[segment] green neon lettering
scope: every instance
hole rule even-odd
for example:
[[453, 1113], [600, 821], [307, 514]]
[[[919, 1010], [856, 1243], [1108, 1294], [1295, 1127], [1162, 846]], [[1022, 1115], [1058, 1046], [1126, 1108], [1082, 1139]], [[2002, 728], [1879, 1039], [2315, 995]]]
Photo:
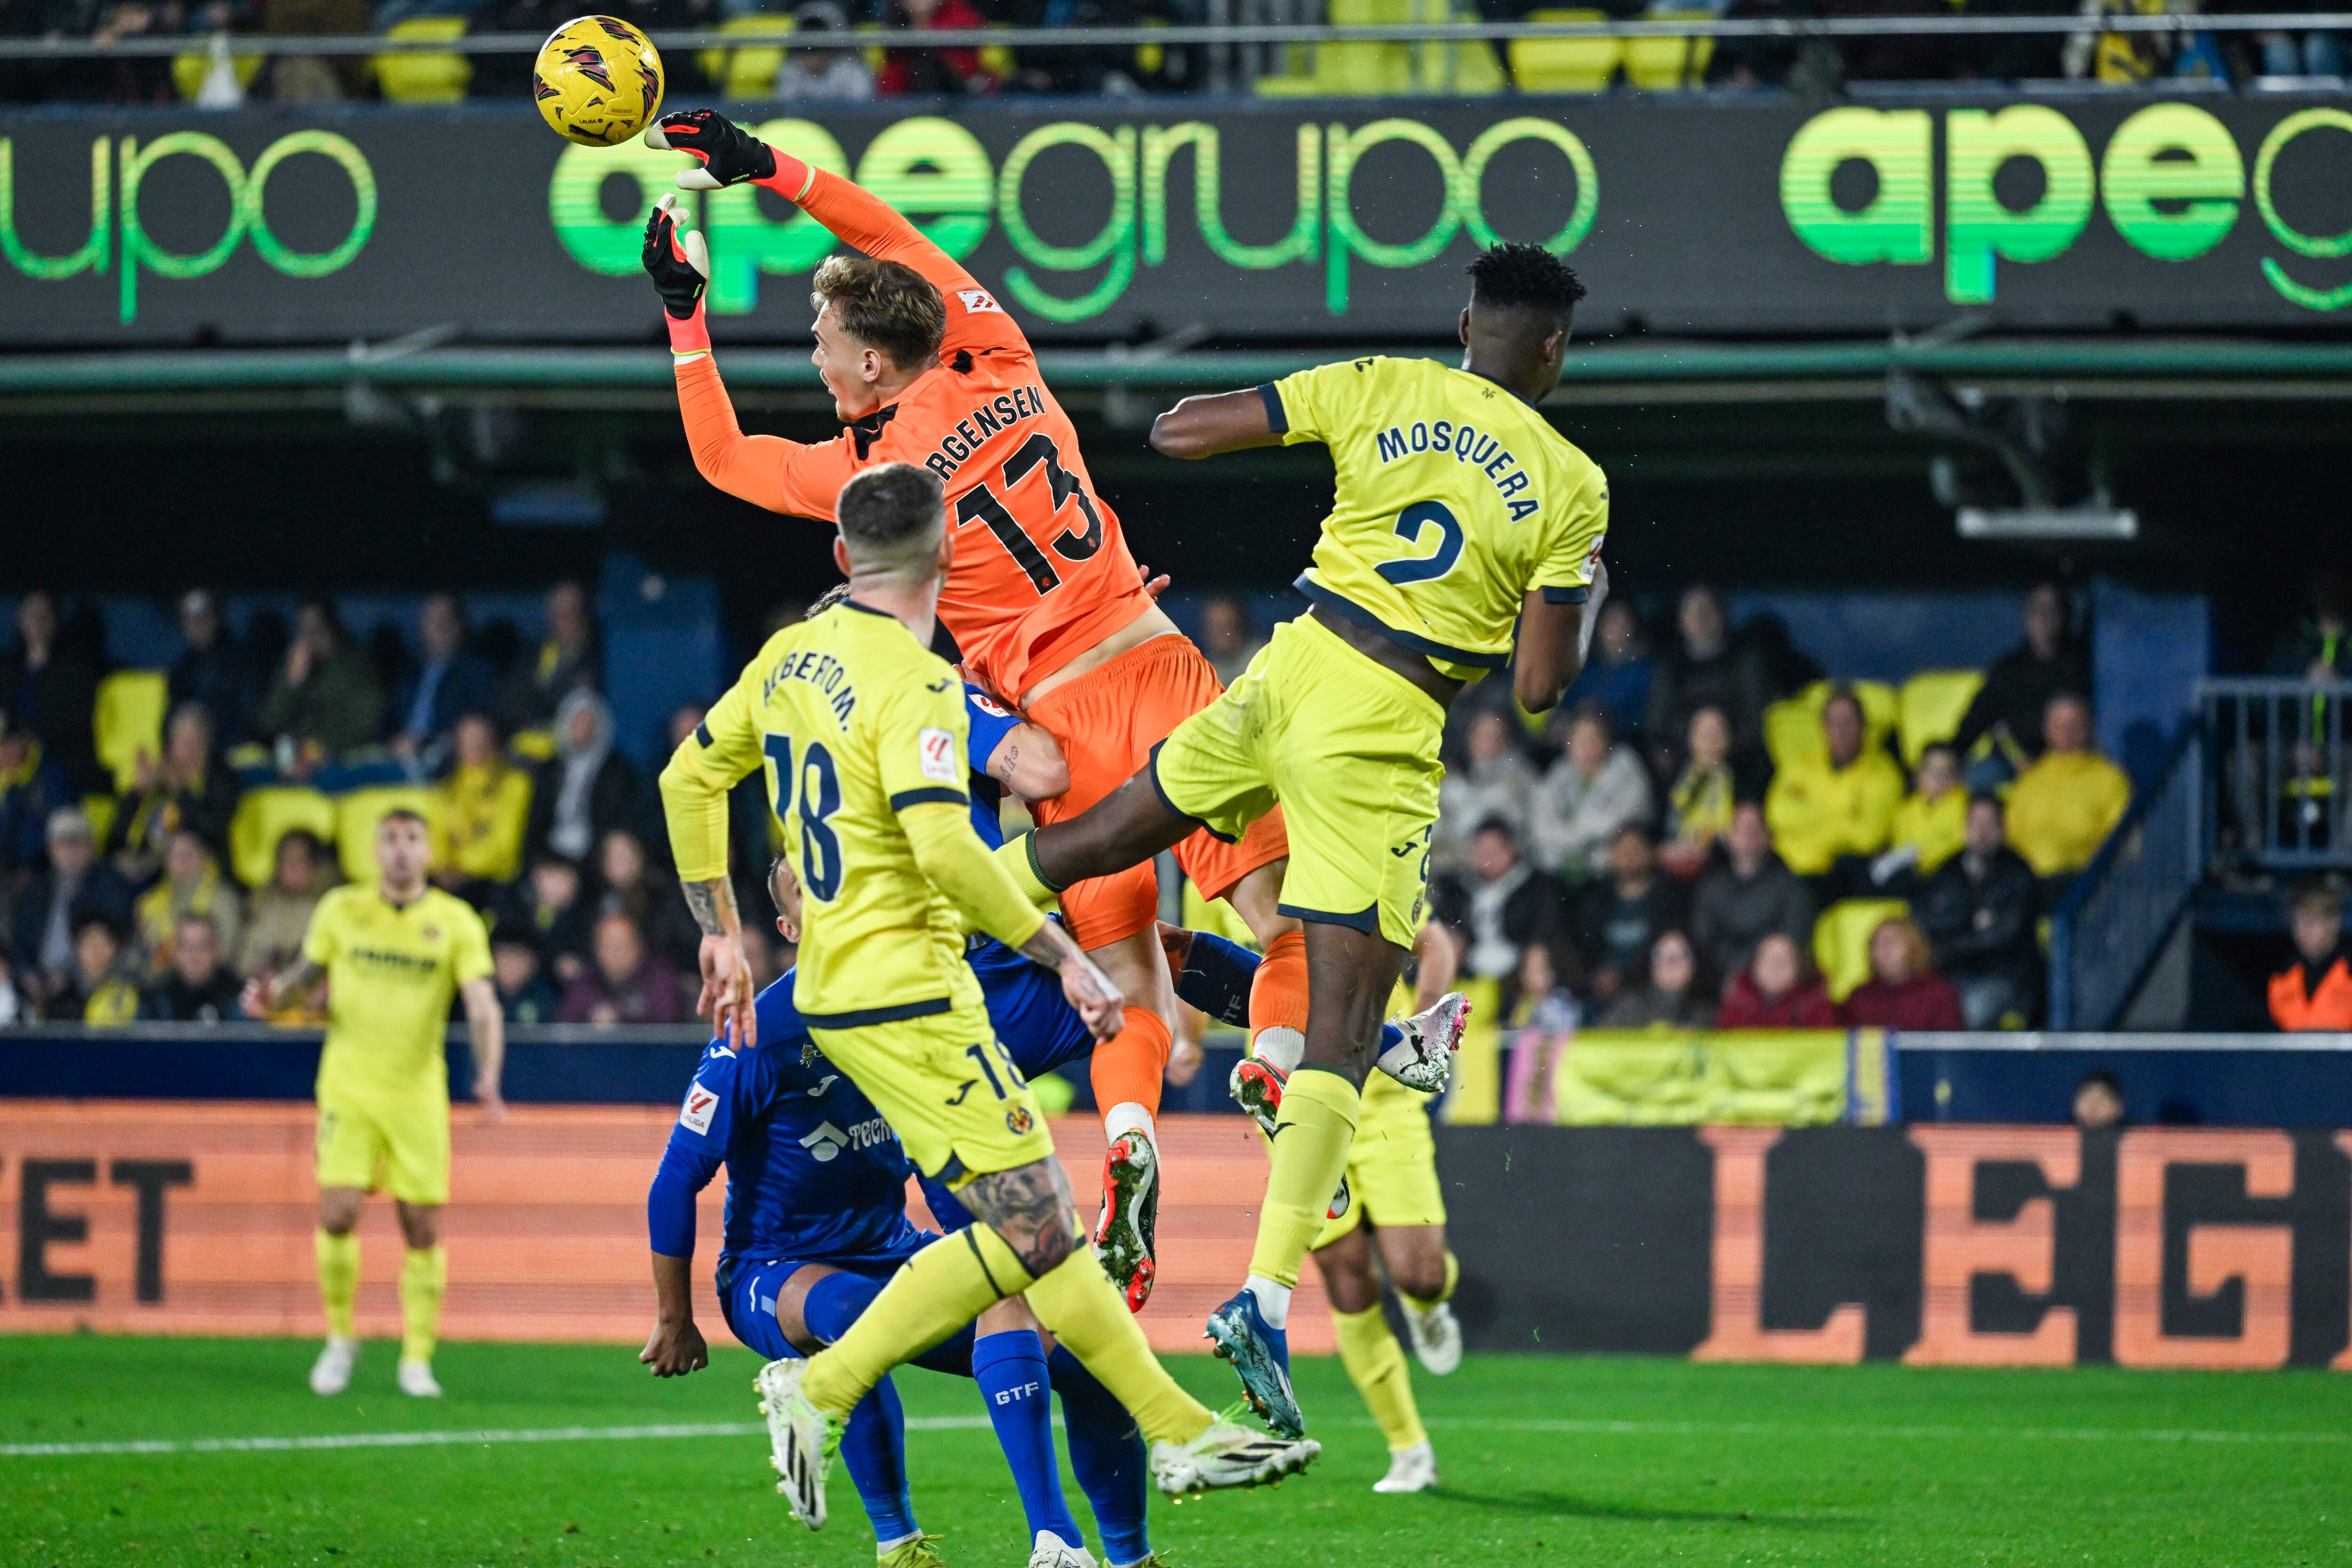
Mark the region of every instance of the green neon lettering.
[[[989, 229], [993, 183], [989, 155], [976, 136], [964, 126], [940, 116], [919, 116], [894, 122], [875, 138], [859, 159], [856, 184], [910, 218], [930, 241], [957, 260], [963, 259], [978, 247]], [[933, 215], [926, 222], [916, 215]]]
[[1149, 126], [1142, 132], [1142, 257], [1147, 265], [1159, 266], [1166, 260], [1166, 186], [1168, 165], [1177, 152], [1189, 145], [1194, 149], [1194, 207], [1200, 233], [1212, 253], [1231, 266], [1246, 269], [1264, 269], [1316, 258], [1320, 231], [1320, 136], [1311, 123], [1297, 127], [1297, 215], [1288, 235], [1271, 244], [1248, 244], [1234, 239], [1223, 222], [1221, 197], [1222, 167], [1220, 130], [1213, 122], [1189, 121], [1171, 127]]
[[[604, 276], [625, 276], [641, 269], [644, 228], [660, 195], [668, 191], [676, 174], [694, 165], [694, 159], [679, 153], [652, 149], [635, 140], [604, 149], [566, 142], [551, 176], [548, 194], [550, 219], [558, 242], [582, 267]], [[636, 211], [618, 222], [606, 218], [600, 197], [604, 183], [614, 174], [635, 179], [639, 193]], [[682, 217], [690, 217], [692, 195], [685, 195], [679, 203]]]
[[[246, 230], [245, 170], [234, 153], [218, 139], [194, 132], [173, 132], [141, 148], [134, 138], [124, 136], [120, 143], [122, 252], [121, 273], [121, 321], [127, 325], [135, 319], [137, 274], [142, 265], [161, 277], [180, 279], [198, 278], [218, 268], [234, 250]], [[149, 239], [140, 220], [138, 196], [145, 175], [158, 162], [175, 155], [194, 157], [212, 165], [225, 180], [231, 212], [222, 236], [205, 251], [184, 255], [165, 251]]]
[[[1996, 258], [2022, 264], [2047, 260], [2064, 252], [2086, 226], [2095, 197], [2095, 176], [2088, 149], [2079, 131], [2059, 112], [2044, 105], [2026, 104], [1992, 112], [1975, 109], [1952, 110], [1947, 116], [1947, 294], [1954, 303], [1985, 303], [1996, 298]], [[2040, 200], [2024, 212], [2012, 212], [2001, 205], [1993, 189], [1996, 172], [2011, 158], [2031, 158], [2042, 165], [2046, 187]]]
[[[782, 220], [771, 221], [761, 211], [757, 187], [748, 183], [705, 194], [703, 214], [714, 275], [707, 293], [709, 310], [715, 314], [743, 314], [757, 307], [760, 274], [790, 275], [811, 270], [835, 247], [835, 239], [815, 218], [795, 209]], [[751, 128], [753, 133], [776, 150], [835, 175], [847, 177], [850, 163], [836, 139], [822, 126], [803, 119], [778, 119]]]
[[[1851, 107], [1830, 110], [1809, 120], [1789, 142], [1780, 171], [1780, 197], [1784, 216], [1796, 237], [1817, 254], [1838, 264], [1926, 264], [1933, 259], [1932, 121], [1924, 110], [1883, 110]], [[1831, 195], [1835, 170], [1847, 162], [1866, 162], [1875, 174], [1877, 189], [1868, 205], [1849, 214]]]
[[0, 254], [26, 276], [44, 281], [69, 278], [88, 269], [102, 273], [110, 265], [111, 188], [110, 141], [104, 136], [93, 140], [90, 154], [90, 234], [79, 247], [63, 257], [45, 257], [35, 253], [20, 239], [16, 222], [13, 147], [10, 139], [0, 136]]
[[[1136, 132], [1132, 126], [1121, 126], [1109, 134], [1092, 125], [1071, 121], [1045, 125], [1024, 138], [1008, 156], [998, 180], [997, 205], [1008, 241], [1021, 257], [1050, 271], [1076, 271], [1110, 261], [1108, 272], [1094, 289], [1074, 300], [1045, 294], [1021, 267], [1009, 267], [1004, 273], [1007, 289], [1017, 303], [1051, 321], [1071, 321], [1094, 316], [1113, 303], [1131, 282], [1136, 265]], [[1022, 206], [1022, 184], [1027, 170], [1039, 153], [1062, 144], [1082, 148], [1102, 159], [1112, 184], [1111, 211], [1101, 231], [1083, 245], [1064, 247], [1045, 241], [1029, 226]]]
[[[2169, 261], [2189, 260], [2214, 248], [2234, 226], [2246, 184], [2243, 160], [2227, 129], [2210, 113], [2190, 104], [2154, 104], [2135, 113], [2119, 127], [2101, 156], [2102, 200], [2110, 221], [2126, 242], [2154, 258]], [[2159, 201], [2181, 204], [2170, 212], [2155, 205]]]
[[1597, 171], [1589, 152], [1580, 137], [1553, 121], [1521, 116], [1492, 125], [1475, 139], [1463, 158], [1458, 194], [1462, 203], [1462, 217], [1473, 238], [1483, 247], [1501, 243], [1502, 237], [1486, 220], [1483, 209], [1483, 176], [1491, 159], [1504, 146], [1521, 140], [1543, 141], [1559, 149], [1568, 159], [1576, 180], [1576, 198], [1570, 216], [1560, 230], [1543, 245], [1562, 256], [1572, 252], [1589, 232], [1597, 213], [1599, 196]]
[[[2352, 254], [2352, 231], [2331, 237], [2313, 237], [2295, 230], [2278, 214], [2271, 189], [2275, 161], [2288, 144], [2306, 132], [2326, 127], [2352, 133], [2352, 114], [2335, 109], [2310, 109], [2289, 116], [2272, 130], [2258, 150], [2253, 183], [2257, 209], [2274, 237], [2289, 249], [2304, 257], [2326, 258]], [[2263, 257], [2260, 265], [2266, 279], [2283, 297], [2306, 309], [2330, 312], [2352, 304], [2352, 281], [2333, 289], [2314, 289], [2294, 279], [2274, 258]]]
[[[341, 134], [309, 129], [285, 136], [264, 151], [247, 176], [239, 195], [243, 224], [250, 233], [255, 251], [270, 266], [290, 277], [315, 278], [332, 273], [349, 263], [370, 238], [378, 211], [378, 192], [371, 167], [357, 148]], [[355, 197], [355, 216], [347, 236], [326, 252], [310, 253], [296, 252], [278, 238], [268, 225], [265, 207], [267, 184], [271, 174], [283, 160], [304, 153], [327, 157], [343, 170], [351, 181]]]
[[[1327, 309], [1333, 314], [1344, 314], [1349, 305], [1349, 256], [1359, 255], [1375, 266], [1389, 268], [1416, 268], [1440, 256], [1461, 226], [1463, 210], [1475, 204], [1475, 193], [1465, 197], [1462, 165], [1450, 143], [1430, 126], [1403, 118], [1371, 122], [1355, 132], [1336, 122], [1327, 127], [1328, 192], [1326, 206], [1331, 239], [1327, 252]], [[1441, 209], [1431, 227], [1415, 240], [1401, 244], [1380, 242], [1363, 232], [1351, 213], [1350, 190], [1355, 167], [1368, 149], [1392, 141], [1408, 142], [1427, 151], [1437, 164], [1444, 184]]]

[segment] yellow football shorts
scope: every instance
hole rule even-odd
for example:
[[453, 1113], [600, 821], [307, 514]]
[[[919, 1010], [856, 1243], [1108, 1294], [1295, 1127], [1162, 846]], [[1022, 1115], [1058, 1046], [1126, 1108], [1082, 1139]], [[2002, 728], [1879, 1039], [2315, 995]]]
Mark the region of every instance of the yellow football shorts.
[[1345, 1215], [1328, 1221], [1313, 1245], [1318, 1249], [1339, 1240], [1368, 1220], [1377, 1226], [1443, 1226], [1446, 1217], [1427, 1110], [1428, 1097], [1409, 1089], [1376, 1068], [1368, 1075], [1362, 1092], [1357, 1129], [1346, 1169], [1352, 1202]]
[[336, 1092], [319, 1095], [317, 1125], [318, 1184], [320, 1188], [343, 1187], [384, 1191], [402, 1203], [437, 1207], [448, 1202], [451, 1144], [449, 1110], [446, 1100], [428, 1096], [362, 1096]]
[[1050, 1156], [1055, 1149], [1035, 1098], [994, 1034], [985, 1008], [976, 1004], [926, 1016], [843, 1029], [809, 1026], [819, 1050], [864, 1092], [896, 1131], [908, 1156], [927, 1174], [957, 1188], [974, 1176], [1014, 1169]]
[[1282, 624], [1232, 689], [1177, 728], [1154, 753], [1150, 774], [1165, 804], [1223, 838], [1234, 838], [1278, 802], [1283, 806], [1291, 850], [1280, 908], [1284, 914], [1377, 933], [1399, 947], [1410, 947], [1421, 923], [1426, 889], [1429, 833], [1436, 819], [1443, 769], [1438, 757], [1444, 714], [1438, 703], [1396, 673], [1378, 665], [1307, 616]]

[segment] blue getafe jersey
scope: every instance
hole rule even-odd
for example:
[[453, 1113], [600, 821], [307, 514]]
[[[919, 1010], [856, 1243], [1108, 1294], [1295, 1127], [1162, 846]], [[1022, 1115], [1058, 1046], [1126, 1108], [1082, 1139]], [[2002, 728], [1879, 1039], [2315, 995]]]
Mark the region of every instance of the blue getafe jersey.
[[1022, 721], [979, 688], [965, 684], [966, 707], [970, 722], [968, 758], [971, 812], [975, 831], [991, 848], [1002, 847], [1003, 837], [998, 812], [1005, 791], [987, 771], [988, 761], [1006, 734]]

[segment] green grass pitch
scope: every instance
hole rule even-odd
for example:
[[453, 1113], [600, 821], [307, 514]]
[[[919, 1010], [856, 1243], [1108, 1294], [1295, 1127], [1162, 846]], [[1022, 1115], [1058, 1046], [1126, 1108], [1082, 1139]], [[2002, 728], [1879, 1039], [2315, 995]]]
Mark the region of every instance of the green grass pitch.
[[[1155, 1545], [1182, 1568], [1518, 1563], [2067, 1564], [2352, 1564], [2352, 1384], [2341, 1373], [2224, 1374], [1726, 1367], [1637, 1359], [1474, 1357], [1450, 1380], [1414, 1376], [1447, 1479], [1438, 1494], [1375, 1497], [1385, 1455], [1336, 1362], [1302, 1362], [1300, 1395], [1327, 1452], [1316, 1469], [1276, 1490], [1154, 1506]], [[135, 1340], [86, 1337], [0, 1339], [0, 1564], [865, 1565], [873, 1547], [845, 1476], [833, 1479], [833, 1524], [814, 1537], [791, 1521], [772, 1488], [761, 1436], [738, 1436], [191, 1452], [191, 1440], [413, 1432], [495, 1432], [751, 1422], [752, 1356], [730, 1349], [693, 1380], [656, 1384], [620, 1348], [446, 1345], [436, 1364], [448, 1397], [413, 1403], [391, 1389], [394, 1347], [372, 1343], [351, 1394], [320, 1401], [303, 1385], [313, 1346], [291, 1341]], [[956, 1568], [1016, 1567], [1027, 1557], [1016, 1503], [970, 1384], [916, 1371], [899, 1374], [909, 1415], [943, 1423], [908, 1435], [918, 1513]], [[1175, 1371], [1202, 1396], [1222, 1404], [1233, 1386], [1220, 1363], [1188, 1358]], [[161, 1452], [32, 1454], [28, 1445], [173, 1444]]]

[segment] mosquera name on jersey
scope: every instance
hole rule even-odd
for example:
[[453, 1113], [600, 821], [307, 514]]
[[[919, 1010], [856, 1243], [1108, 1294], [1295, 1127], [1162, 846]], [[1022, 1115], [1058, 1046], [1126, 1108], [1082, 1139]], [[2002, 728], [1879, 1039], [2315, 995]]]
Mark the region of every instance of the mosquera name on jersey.
[[329, 1023], [317, 1080], [320, 1099], [394, 1097], [446, 1103], [447, 1087], [445, 1051], [447, 1020], [455, 993], [464, 984], [492, 973], [487, 931], [479, 915], [460, 899], [430, 886], [407, 905], [395, 905], [375, 889], [349, 885], [332, 889], [320, 900], [305, 937], [304, 957], [329, 975]]
[[[661, 785], [682, 881], [706, 881], [727, 873], [727, 789], [755, 769], [765, 767], [772, 800], [805, 897], [794, 1002], [812, 1026], [841, 1029], [982, 1005], [982, 991], [967, 963], [958, 910], [923, 872], [900, 815], [935, 805], [953, 807], [953, 830], [970, 838], [965, 689], [953, 671], [893, 617], [850, 601], [772, 637], [664, 770]], [[1019, 945], [1043, 922], [1006, 881], [991, 933]], [[972, 855], [986, 867], [985, 850], [973, 840]]]
[[1424, 359], [1370, 357], [1320, 366], [1262, 387], [1271, 427], [1288, 444], [1317, 440], [1330, 446], [1337, 471], [1335, 502], [1298, 588], [1311, 600], [1423, 653], [1443, 674], [1465, 679], [1507, 664], [1523, 595], [1537, 586], [1553, 602], [1580, 603], [1587, 599], [1608, 522], [1608, 489], [1602, 470], [1520, 398], [1485, 377]]

